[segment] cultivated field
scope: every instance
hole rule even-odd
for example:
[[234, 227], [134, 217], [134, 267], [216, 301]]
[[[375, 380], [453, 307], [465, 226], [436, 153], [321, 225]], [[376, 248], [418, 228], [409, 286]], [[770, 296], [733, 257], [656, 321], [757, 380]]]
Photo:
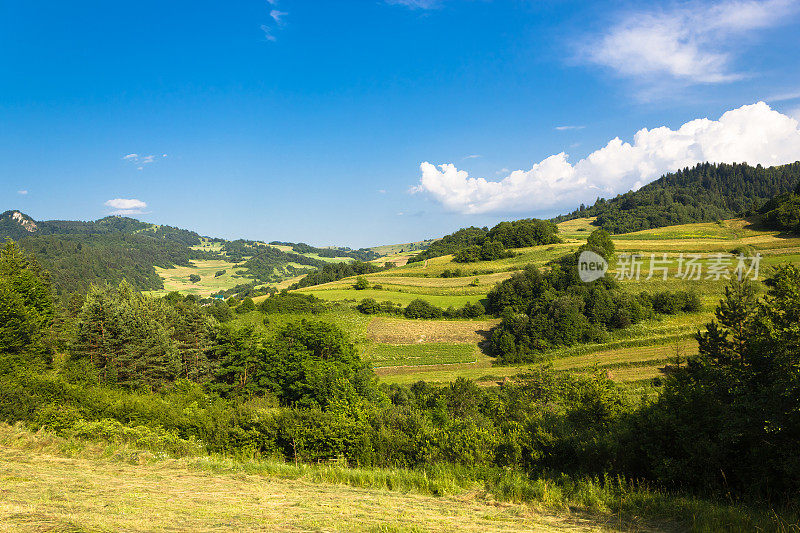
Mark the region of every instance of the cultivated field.
[[[236, 264], [223, 260], [194, 260], [191, 267], [179, 266], [169, 269], [155, 267], [156, 271], [164, 281], [164, 291], [151, 291], [150, 294], [159, 296], [172, 291], [178, 291], [184, 294], [192, 294], [202, 297], [207, 297], [216, 292], [228, 289], [236, 285], [248, 283], [254, 280], [250, 277], [244, 276], [241, 267]], [[189, 277], [194, 274], [200, 276], [201, 280], [197, 282], [190, 282]], [[224, 274], [216, 276], [217, 271], [225, 270]]]
[[[640, 254], [641, 278], [620, 281], [629, 291], [654, 293], [665, 290], [693, 290], [699, 295], [703, 305], [702, 312], [662, 317], [611, 334], [607, 342], [556, 350], [543, 354], [544, 364], [552, 364], [557, 371], [584, 372], [600, 369], [619, 382], [633, 382], [663, 376], [677, 354], [683, 357], [697, 351], [692, 335], [711, 319], [726, 280], [706, 277], [710, 267], [722, 260], [733, 270], [738, 262], [730, 252], [738, 247], [747, 247], [761, 254], [760, 275], [761, 280], [772, 265], [785, 262], [800, 263], [800, 238], [757, 228], [745, 220], [736, 219], [715, 223], [689, 224], [613, 236], [619, 254]], [[378, 284], [382, 289], [354, 290], [354, 277], [300, 290], [326, 300], [352, 305], [364, 298], [387, 300], [406, 305], [415, 298], [423, 298], [440, 307], [460, 307], [466, 302], [481, 301], [494, 285], [531, 264], [543, 267], [550, 261], [576, 249], [595, 228], [589, 219], [578, 219], [559, 224], [564, 243], [520, 249], [515, 257], [497, 261], [457, 264], [449, 255], [365, 276], [372, 285]], [[502, 367], [493, 366], [493, 359], [479, 351], [472, 352], [454, 345], [467, 344], [476, 347], [484, 337], [476, 334], [477, 326], [467, 321], [431, 321], [378, 317], [369, 322], [363, 342], [365, 357], [372, 361], [384, 382], [409, 383], [419, 380], [446, 382], [461, 376], [492, 384], [528, 371], [537, 364]], [[678, 259], [697, 253], [703, 254], [698, 264], [704, 271], [700, 279], [678, 279]], [[648, 279], [651, 258], [664, 259], [664, 253], [668, 262], [667, 280], [659, 270]], [[613, 275], [625, 267], [621, 258], [611, 269]], [[442, 272], [460, 270], [459, 277], [441, 277]], [[488, 322], [483, 329], [492, 329]]]

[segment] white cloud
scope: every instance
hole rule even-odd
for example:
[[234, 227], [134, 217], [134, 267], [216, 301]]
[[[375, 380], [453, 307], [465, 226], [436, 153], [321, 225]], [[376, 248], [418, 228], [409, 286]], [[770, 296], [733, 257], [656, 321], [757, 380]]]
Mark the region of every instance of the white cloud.
[[800, 121], [800, 106], [798, 106], [788, 111], [788, 115], [794, 118], [799, 121]]
[[741, 45], [743, 35], [750, 31], [761, 30], [781, 24], [797, 11], [797, 0], [731, 0], [713, 4], [687, 3], [666, 11], [658, 10], [628, 14], [607, 32], [585, 46], [581, 55], [590, 62], [609, 67], [624, 76], [663, 82], [664, 75], [686, 83], [721, 83], [743, 78], [745, 74], [734, 70], [733, 61], [737, 46]]
[[466, 160], [469, 159], [473, 159], [480, 158], [483, 156], [479, 154], [473, 154], [471, 155], [466, 156], [462, 159]]
[[[154, 163], [159, 157], [155, 155], [147, 155], [145, 156], [134, 153], [126, 155], [121, 159], [136, 165], [138, 170], [142, 170], [144, 165]], [[168, 154], [162, 154], [161, 158], [166, 158]]]
[[577, 130], [583, 129], [586, 127], [582, 125], [563, 125], [561, 126], [557, 126], [553, 129], [560, 131]]
[[20, 195], [26, 195], [28, 194], [28, 190], [19, 190], [16, 192]]
[[272, 34], [272, 30], [269, 26], [262, 24], [260, 28], [264, 34], [265, 39], [271, 42], [275, 42], [277, 38]]
[[411, 9], [431, 9], [435, 8], [439, 6], [439, 0], [386, 0], [386, 3], [390, 5], [397, 5], [407, 7]]
[[274, 9], [270, 11], [270, 16], [275, 22], [279, 24], [283, 24], [283, 17], [284, 17], [289, 14], [288, 13], [279, 11], [279, 10]]
[[800, 99], [800, 90], [795, 92], [789, 92], [776, 94], [766, 99], [767, 101], [774, 102], [787, 101], [789, 100]]
[[131, 199], [117, 198], [106, 201], [104, 205], [110, 207], [115, 210], [111, 214], [127, 215], [132, 214], [140, 214], [144, 212], [143, 210], [147, 207], [147, 203], [137, 199]]
[[421, 180], [411, 192], [424, 193], [450, 211], [467, 214], [514, 212], [541, 212], [572, 208], [580, 202], [593, 202], [598, 196], [607, 197], [638, 188], [668, 172], [703, 162], [743, 162], [766, 165], [784, 164], [800, 159], [800, 131], [798, 120], [772, 110], [766, 103], [761, 102], [725, 112], [719, 120], [697, 119], [686, 123], [676, 130], [662, 127], [637, 131], [631, 143], [615, 138], [604, 147], [593, 152], [573, 165], [565, 152], [553, 155], [532, 166], [530, 170], [516, 170], [498, 182], [473, 177], [449, 163], [437, 167], [427, 162], [420, 164]]

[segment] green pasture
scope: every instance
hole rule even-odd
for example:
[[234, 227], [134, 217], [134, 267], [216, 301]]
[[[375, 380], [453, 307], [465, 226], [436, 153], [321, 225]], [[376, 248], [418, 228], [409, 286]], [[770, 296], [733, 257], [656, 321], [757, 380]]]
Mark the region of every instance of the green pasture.
[[367, 346], [362, 357], [376, 368], [385, 367], [454, 364], [476, 362], [478, 357], [478, 350], [475, 345], [467, 344], [438, 343], [398, 344], [379, 344], [375, 343]]
[[442, 308], [455, 307], [462, 307], [467, 303], [477, 303], [486, 295], [427, 295], [416, 292], [404, 292], [396, 290], [380, 290], [368, 289], [364, 290], [346, 289], [330, 289], [314, 287], [309, 287], [296, 291], [305, 294], [311, 294], [318, 298], [328, 301], [357, 303], [366, 298], [372, 298], [379, 302], [388, 301], [406, 306], [412, 301], [418, 298], [423, 298], [432, 304]]

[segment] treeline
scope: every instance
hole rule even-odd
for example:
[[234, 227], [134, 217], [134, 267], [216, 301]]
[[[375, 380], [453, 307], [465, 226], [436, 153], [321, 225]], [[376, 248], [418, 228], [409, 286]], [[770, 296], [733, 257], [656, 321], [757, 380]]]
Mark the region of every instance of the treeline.
[[[571, 484], [580, 479], [613, 478], [620, 488], [635, 484], [721, 497], [732, 502], [758, 497], [772, 506], [792, 504], [800, 491], [800, 418], [800, 339], [796, 328], [800, 314], [800, 268], [780, 265], [767, 282], [768, 294], [759, 300], [749, 282], [731, 281], [716, 312], [717, 319], [698, 334], [699, 354], [664, 377], [664, 390], [648, 401], [633, 401], [604, 375], [575, 375], [539, 370], [498, 387], [482, 389], [464, 378], [438, 388], [426, 384], [379, 386], [370, 367], [359, 359], [353, 343], [335, 326], [314, 320], [290, 323], [270, 335], [258, 335], [252, 327], [221, 326], [186, 299], [148, 299], [123, 286], [94, 288], [87, 299], [62, 312], [52, 303], [46, 275], [31, 258], [8, 244], [0, 255], [0, 420], [49, 429], [70, 436], [91, 434], [90, 427], [112, 437], [126, 430], [173, 449], [199, 447], [207, 451], [312, 462], [340, 457], [350, 465], [425, 468], [461, 465], [497, 486], [539, 476]], [[53, 361], [56, 349], [67, 358]], [[535, 485], [515, 484], [535, 492]]]
[[410, 258], [408, 262], [417, 262], [436, 257], [453, 254], [457, 262], [468, 262], [498, 259], [512, 255], [507, 249], [557, 243], [561, 240], [557, 237], [558, 228], [553, 222], [535, 219], [523, 219], [518, 221], [508, 222], [502, 222], [490, 229], [486, 227], [480, 228], [475, 227], [463, 228], [434, 242], [424, 251]]
[[308, 274], [299, 281], [288, 287], [292, 290], [340, 280], [348, 277], [373, 273], [382, 271], [394, 267], [393, 263], [382, 266], [372, 263], [357, 261], [353, 261], [348, 263], [327, 263], [317, 270]]
[[469, 318], [477, 318], [483, 316], [486, 312], [481, 302], [472, 303], [466, 302], [462, 308], [451, 307], [444, 309], [438, 307], [423, 299], [414, 299], [404, 308], [399, 304], [388, 301], [378, 302], [372, 298], [364, 298], [355, 308], [362, 313], [368, 315], [380, 313], [394, 315], [401, 315], [411, 319]]
[[793, 189], [800, 179], [800, 162], [765, 168], [760, 165], [754, 167], [746, 164], [721, 164], [703, 163], [668, 174], [636, 191], [631, 191], [609, 200], [601, 198], [591, 207], [582, 206], [571, 213], [552, 219], [556, 222], [585, 217], [597, 217], [595, 224], [612, 233], [623, 233], [681, 224], [722, 220], [739, 216], [749, 216], [755, 214], [770, 199]]
[[291, 244], [293, 252], [300, 254], [315, 254], [321, 257], [327, 257], [331, 258], [342, 257], [346, 257], [361, 261], [370, 261], [381, 256], [372, 250], [364, 249], [355, 250], [340, 248], [322, 248], [314, 247], [305, 243]]

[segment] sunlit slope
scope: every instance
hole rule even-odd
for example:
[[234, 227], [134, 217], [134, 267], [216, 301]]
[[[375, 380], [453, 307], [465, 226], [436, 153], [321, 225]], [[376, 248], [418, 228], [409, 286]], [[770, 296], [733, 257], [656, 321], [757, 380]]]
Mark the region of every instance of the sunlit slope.
[[[117, 446], [74, 442], [69, 446], [47, 434], [37, 434], [0, 424], [0, 477], [3, 497], [0, 503], [0, 532], [82, 531], [124, 531], [133, 532], [200, 531], [232, 532], [247, 531], [451, 531], [498, 532], [525, 531], [615, 531], [608, 516], [549, 512], [526, 505], [500, 503], [481, 495], [481, 490], [457, 489], [449, 496], [434, 496], [404, 489], [402, 473], [387, 473], [326, 466], [320, 467], [263, 462], [237, 463], [223, 458], [201, 457], [181, 459], [157, 458], [153, 453]], [[369, 487], [383, 474], [394, 482], [398, 490]]]
[[[678, 257], [701, 253], [700, 263], [704, 273], [721, 257], [735, 267], [737, 261], [730, 252], [744, 248], [762, 254], [760, 266], [762, 280], [771, 265], [786, 262], [800, 263], [800, 238], [779, 232], [760, 229], [741, 218], [715, 223], [701, 223], [661, 228], [613, 236], [618, 254], [640, 254], [642, 267], [641, 278], [620, 281], [629, 291], [654, 293], [665, 290], [691, 290], [697, 292], [703, 304], [702, 312], [687, 315], [667, 316], [612, 333], [607, 343], [560, 349], [543, 355], [549, 359], [591, 356], [585, 365], [560, 366], [555, 361], [554, 368], [566, 371], [587, 371], [595, 366], [606, 370], [615, 380], [632, 381], [659, 376], [676, 353], [685, 356], [697, 349], [691, 340], [695, 332], [713, 318], [713, 310], [727, 280], [702, 277], [698, 280], [677, 278]], [[440, 257], [365, 276], [371, 285], [367, 290], [354, 290], [355, 277], [300, 290], [326, 300], [344, 302], [350, 305], [364, 298], [392, 301], [404, 305], [416, 298], [423, 298], [440, 307], [456, 306], [484, 299], [493, 286], [531, 263], [542, 267], [552, 260], [577, 249], [595, 228], [589, 219], [577, 219], [558, 224], [564, 243], [518, 249], [515, 257], [503, 260], [462, 264], [454, 263], [451, 256]], [[484, 331], [482, 321], [422, 321], [399, 318], [378, 317], [373, 319], [366, 336], [364, 356], [373, 363], [385, 381], [410, 382], [419, 379], [446, 381], [462, 376], [487, 382], [516, 375], [536, 365], [492, 367], [492, 357], [455, 345], [464, 344], [478, 348], [480, 339], [467, 336], [442, 342], [419, 334], [417, 324], [435, 324], [438, 329], [458, 328], [465, 324], [474, 331]], [[658, 272], [648, 279], [650, 258], [663, 259], [665, 254], [669, 265], [667, 280]], [[615, 359], [620, 350], [629, 355], [623, 366]], [[446, 272], [458, 271], [458, 277], [440, 277]], [[610, 268], [613, 276], [621, 266]], [[424, 344], [436, 345], [425, 349]]]

